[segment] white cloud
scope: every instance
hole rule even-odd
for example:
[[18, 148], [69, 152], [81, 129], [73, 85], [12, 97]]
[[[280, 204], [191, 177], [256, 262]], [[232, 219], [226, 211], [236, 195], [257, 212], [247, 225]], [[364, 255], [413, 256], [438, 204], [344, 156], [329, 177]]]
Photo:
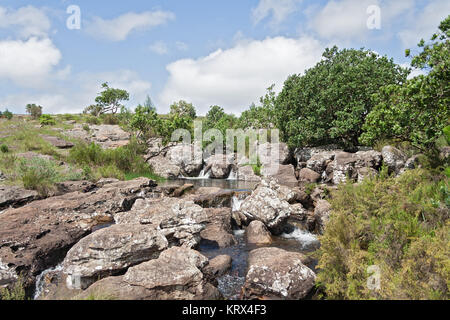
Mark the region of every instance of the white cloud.
[[189, 48], [189, 46], [185, 43], [181, 41], [177, 41], [176, 44], [176, 48], [180, 51], [187, 51]]
[[168, 53], [168, 48], [165, 42], [161, 41], [157, 41], [149, 46], [149, 48], [151, 51], [160, 55], [164, 55]]
[[59, 63], [62, 57], [61, 53], [48, 38], [40, 39], [33, 37], [25, 41], [21, 40], [12, 40], [0, 41], [0, 79], [5, 79], [10, 80], [21, 86], [35, 87], [41, 85], [50, 75], [50, 74]]
[[259, 23], [267, 17], [271, 16], [270, 26], [276, 27], [286, 19], [290, 14], [294, 13], [297, 9], [297, 4], [302, 0], [260, 0], [257, 7], [252, 9], [252, 19], [255, 24]]
[[130, 70], [117, 70], [119, 71], [96, 73], [85, 72], [76, 74], [64, 81], [60, 81], [54, 86], [46, 90], [40, 90], [38, 94], [29, 93], [11, 94], [4, 97], [0, 97], [0, 106], [8, 107], [12, 111], [18, 113], [24, 113], [25, 105], [29, 103], [36, 103], [43, 106], [45, 113], [77, 113], [82, 112], [85, 107], [94, 103], [94, 99], [101, 90], [101, 83], [107, 82], [113, 87], [127, 90], [130, 94], [130, 101], [125, 103], [130, 107], [135, 107], [138, 103], [142, 103], [151, 88], [151, 83], [144, 80], [135, 72]]
[[[307, 68], [311, 67], [321, 59], [323, 48], [319, 42], [311, 38], [306, 37], [295, 39], [280, 37], [276, 37], [258, 41], [241, 41], [233, 48], [226, 50], [220, 49], [205, 57], [197, 59], [189, 59], [179, 60], [168, 65], [169, 79], [159, 98], [159, 105], [167, 107], [174, 101], [182, 99], [193, 102], [200, 114], [205, 114], [211, 105], [218, 104], [227, 110], [238, 114], [248, 107], [252, 102], [256, 102], [260, 96], [264, 95], [266, 88], [275, 83], [279, 90], [289, 74], [301, 73]], [[163, 113], [168, 110], [158, 110]]]
[[51, 24], [49, 19], [43, 10], [30, 6], [22, 7], [16, 10], [8, 9], [0, 6], [0, 28], [4, 28], [13, 29], [18, 36], [22, 38], [27, 38], [33, 36], [45, 37], [50, 30]]
[[86, 30], [90, 35], [112, 41], [121, 41], [126, 40], [130, 33], [136, 30], [144, 30], [164, 24], [171, 20], [175, 19], [175, 15], [171, 12], [165, 11], [146, 11], [148, 12], [136, 13], [131, 12], [122, 15], [114, 19], [109, 20], [103, 19], [99, 17], [95, 17], [91, 22], [87, 24]]
[[408, 29], [399, 32], [398, 35], [403, 44], [407, 47], [415, 46], [421, 39], [429, 40], [432, 34], [438, 30], [439, 23], [445, 18], [447, 17], [450, 12], [450, 2], [447, 0], [435, 0], [428, 4], [424, 9], [419, 11], [413, 16], [408, 24]]

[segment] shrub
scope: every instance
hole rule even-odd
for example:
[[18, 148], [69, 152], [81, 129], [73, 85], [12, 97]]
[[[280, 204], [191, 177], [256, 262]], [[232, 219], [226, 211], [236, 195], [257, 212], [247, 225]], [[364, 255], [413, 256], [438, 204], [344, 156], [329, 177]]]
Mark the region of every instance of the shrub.
[[11, 112], [7, 109], [1, 114], [0, 115], [0, 116], [6, 118], [7, 120], [11, 120], [13, 117], [13, 113]]
[[19, 301], [26, 300], [26, 293], [24, 287], [24, 283], [22, 277], [19, 277], [16, 282], [13, 288], [10, 289], [6, 288], [1, 288], [0, 291], [0, 300], [11, 301]]
[[119, 119], [117, 115], [113, 114], [103, 114], [102, 116], [101, 114], [101, 119], [104, 124], [111, 125], [118, 125], [119, 123]]
[[57, 164], [52, 161], [36, 157], [29, 160], [23, 159], [19, 160], [18, 174], [22, 182], [25, 189], [34, 190], [38, 191], [42, 196], [47, 196], [54, 188], [54, 184], [59, 181], [60, 181], [61, 177], [60, 173], [58, 172], [58, 168]]
[[28, 104], [26, 107], [26, 112], [31, 115], [32, 119], [37, 120], [41, 117], [43, 108], [42, 107], [35, 104]]
[[99, 125], [101, 123], [100, 119], [94, 116], [88, 116], [85, 118], [85, 122], [88, 124], [93, 125]]
[[[448, 220], [450, 207], [449, 179], [422, 169], [416, 169], [405, 173], [398, 178], [390, 177], [385, 174], [367, 179], [358, 185], [347, 184], [339, 186], [338, 190], [332, 193], [332, 214], [321, 239], [321, 247], [319, 251], [318, 282], [328, 298], [335, 299], [449, 299], [448, 282], [450, 278], [450, 262], [448, 251], [450, 224]], [[381, 289], [377, 291], [368, 290], [367, 281], [369, 276], [367, 268], [376, 264], [381, 270]]]
[[4, 153], [8, 153], [9, 151], [9, 149], [7, 145], [3, 144], [0, 146], [0, 152]]
[[51, 115], [45, 114], [40, 117], [40, 124], [43, 126], [51, 126], [56, 125], [56, 122]]

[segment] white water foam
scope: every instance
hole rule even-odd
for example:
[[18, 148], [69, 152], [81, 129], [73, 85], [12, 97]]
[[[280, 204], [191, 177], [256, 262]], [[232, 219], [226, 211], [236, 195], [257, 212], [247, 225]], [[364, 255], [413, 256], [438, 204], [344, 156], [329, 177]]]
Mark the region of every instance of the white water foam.
[[236, 196], [233, 196], [232, 199], [232, 212], [235, 212], [240, 210], [241, 206], [245, 199], [240, 199]]
[[229, 180], [236, 181], [238, 177], [237, 172], [238, 171], [232, 170], [230, 173], [228, 178], [226, 179]]
[[33, 299], [36, 300], [41, 296], [44, 286], [44, 279], [46, 275], [52, 272], [59, 272], [63, 270], [62, 264], [60, 264], [55, 267], [45, 270], [36, 278], [35, 293]]
[[179, 178], [185, 180], [205, 180], [210, 179], [211, 174], [211, 170], [209, 170], [206, 172], [205, 173], [204, 168], [200, 173], [198, 177], [186, 177], [182, 175], [181, 174]]
[[287, 239], [294, 239], [301, 243], [302, 248], [310, 248], [319, 246], [320, 242], [319, 241], [315, 235], [307, 231], [302, 230], [298, 228], [295, 228], [293, 232], [288, 234], [287, 233], [283, 233], [280, 237]]

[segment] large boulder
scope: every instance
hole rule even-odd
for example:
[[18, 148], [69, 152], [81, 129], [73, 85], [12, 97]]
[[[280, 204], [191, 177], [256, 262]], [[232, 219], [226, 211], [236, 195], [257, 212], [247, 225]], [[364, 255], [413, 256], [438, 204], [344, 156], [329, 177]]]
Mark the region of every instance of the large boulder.
[[337, 152], [333, 161], [329, 164], [330, 168], [326, 170], [332, 172], [332, 176], [331, 180], [333, 184], [337, 185], [341, 183], [345, 183], [349, 179], [353, 181], [357, 179], [357, 170], [355, 166], [358, 160], [357, 156], [353, 153], [341, 152]]
[[97, 282], [90, 287], [78, 297], [82, 299], [98, 292], [108, 295], [120, 300], [216, 300], [220, 298], [220, 293], [213, 285], [208, 282], [208, 277], [203, 273], [208, 264], [208, 259], [196, 251], [190, 249], [177, 247], [173, 247], [161, 253], [158, 259], [148, 261], [133, 267], [129, 268], [124, 276], [114, 277], [109, 277]]
[[211, 208], [207, 209], [204, 209], [205, 213], [207, 216], [207, 223], [205, 229], [201, 231], [200, 235], [202, 239], [207, 242], [215, 245], [220, 248], [225, 248], [236, 244], [236, 240], [232, 233], [232, 227], [231, 208]]
[[318, 227], [320, 233], [324, 233], [323, 232], [328, 221], [330, 216], [331, 210], [331, 205], [328, 201], [324, 200], [318, 200], [315, 208], [314, 215], [316, 219], [316, 224]]
[[381, 153], [374, 150], [369, 150], [367, 151], [359, 151], [355, 154], [358, 160], [355, 165], [357, 169], [366, 167], [367, 168], [371, 168], [377, 170], [381, 167], [383, 161], [383, 157]]
[[261, 175], [264, 177], [271, 177], [277, 180], [281, 184], [293, 187], [293, 186], [297, 186], [298, 182], [297, 177], [296, 179], [295, 169], [293, 165], [280, 165], [276, 164], [274, 165], [266, 166], [264, 165], [261, 170]]
[[260, 248], [250, 252], [248, 260], [248, 270], [244, 286], [242, 290], [242, 299], [273, 299], [296, 300], [305, 298], [314, 286], [316, 277], [315, 273], [304, 264], [308, 260], [300, 253], [289, 252], [276, 248]]
[[260, 177], [254, 173], [253, 167], [249, 165], [243, 165], [245, 166], [240, 166], [238, 167], [237, 180], [244, 181], [255, 182], [259, 182], [261, 181], [261, 177]]
[[40, 198], [38, 192], [34, 191], [26, 190], [22, 188], [16, 186], [12, 186], [0, 185], [0, 210], [6, 209], [10, 207], [16, 208], [24, 205], [32, 201], [36, 200]]
[[197, 144], [178, 144], [168, 150], [165, 158], [172, 164], [179, 167], [181, 175], [187, 177], [197, 177], [201, 171], [203, 166], [203, 153], [201, 147]]
[[403, 152], [396, 148], [392, 146], [385, 146], [382, 150], [382, 154], [384, 163], [386, 164], [390, 172], [398, 174], [403, 167], [405, 166], [405, 162], [407, 161], [407, 157], [406, 156]]
[[271, 234], [266, 227], [261, 221], [253, 220], [246, 229], [246, 234], [247, 242], [251, 244], [262, 245], [272, 244], [272, 239]]
[[107, 276], [116, 275], [127, 268], [149, 260], [158, 258], [160, 253], [168, 248], [168, 242], [161, 232], [151, 227], [138, 224], [119, 224], [97, 231], [78, 242], [68, 253], [63, 263], [64, 273], [67, 274], [67, 286], [71, 289], [85, 289], [98, 280]]
[[54, 136], [46, 135], [41, 135], [41, 136], [45, 141], [49, 143], [55, 147], [59, 149], [69, 149], [75, 146], [74, 145], [74, 144], [65, 140]]
[[220, 255], [210, 260], [208, 265], [203, 270], [206, 275], [213, 281], [219, 277], [220, 277], [227, 273], [232, 267], [232, 259], [230, 256], [226, 255]]
[[300, 170], [299, 175], [299, 181], [309, 183], [316, 183], [320, 181], [321, 177], [322, 176], [318, 173], [308, 168], [304, 168]]
[[251, 220], [258, 220], [262, 222], [275, 234], [280, 234], [284, 224], [289, 217], [291, 212], [289, 204], [285, 199], [286, 198], [285, 194], [279, 192], [280, 186], [272, 179], [264, 179], [251, 194], [251, 195], [244, 200], [240, 207], [240, 211]]
[[132, 209], [127, 212], [121, 212], [114, 215], [115, 222], [118, 224], [140, 224], [157, 228], [168, 240], [171, 246], [176, 245], [191, 248], [196, 247], [200, 241], [200, 232], [205, 228], [208, 218], [203, 208], [193, 203], [194, 202], [176, 198], [163, 198], [159, 199], [141, 199], [137, 200]]
[[292, 159], [292, 154], [288, 146], [284, 143], [269, 143], [259, 144], [257, 148], [258, 155], [262, 164], [265, 165], [278, 164], [285, 165], [289, 163]]
[[235, 193], [231, 190], [221, 190], [215, 193], [206, 193], [202, 195], [195, 196], [193, 199], [194, 202], [204, 208], [221, 208], [226, 207], [230, 208], [232, 203], [232, 199]]
[[177, 165], [168, 160], [167, 158], [161, 155], [159, 155], [149, 159], [147, 162], [152, 168], [155, 174], [156, 174], [166, 179], [177, 179], [180, 177], [181, 173], [181, 168]]
[[324, 152], [315, 153], [306, 163], [306, 167], [316, 172], [321, 175], [326, 169], [329, 164], [334, 160], [335, 156], [335, 152], [333, 151], [322, 151]]
[[91, 232], [96, 226], [113, 222], [113, 214], [130, 210], [135, 200], [148, 196], [156, 185], [152, 180], [142, 178], [131, 181], [115, 183], [107, 185], [103, 188], [87, 193], [76, 192], [32, 202], [24, 207], [7, 210], [0, 215], [0, 258], [1, 264], [7, 266], [0, 276], [0, 283], [13, 283], [20, 272], [24, 278], [26, 288], [32, 286], [38, 274], [62, 261], [69, 249], [76, 243]]
[[216, 154], [206, 159], [205, 162], [206, 163], [205, 172], [210, 172], [210, 177], [214, 179], [225, 179], [229, 176], [232, 169], [236, 162], [235, 154], [228, 155], [224, 154]]

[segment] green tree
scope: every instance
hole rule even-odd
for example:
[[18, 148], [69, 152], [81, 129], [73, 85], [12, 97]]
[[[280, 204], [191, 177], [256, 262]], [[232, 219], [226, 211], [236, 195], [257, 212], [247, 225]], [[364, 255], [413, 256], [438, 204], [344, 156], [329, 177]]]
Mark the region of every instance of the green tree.
[[110, 88], [107, 82], [102, 84], [103, 91], [99, 93], [95, 100], [96, 104], [90, 106], [85, 109], [85, 113], [90, 113], [94, 115], [109, 113], [116, 114], [123, 106], [120, 102], [129, 100], [129, 93], [125, 90], [113, 88]]
[[7, 109], [2, 113], [0, 111], [0, 117], [3, 117], [7, 119], [7, 120], [11, 120], [13, 117], [13, 113], [11, 112]]
[[275, 85], [273, 85], [267, 89], [266, 95], [260, 98], [260, 107], [253, 104], [249, 107], [249, 109], [243, 112], [239, 120], [239, 126], [242, 128], [269, 129], [275, 128], [276, 124], [275, 112], [276, 108], [276, 94], [274, 90]]
[[192, 104], [187, 102], [183, 100], [181, 100], [178, 102], [173, 103], [170, 107], [170, 115], [176, 115], [179, 117], [184, 118], [182, 117], [187, 117], [191, 119], [195, 119], [196, 117], [196, 112], [195, 108]]
[[32, 119], [36, 120], [40, 118], [42, 114], [42, 110], [43, 110], [42, 106], [41, 106], [34, 104], [27, 104], [26, 107], [26, 112], [31, 115]]
[[[450, 44], [449, 40], [450, 32], [450, 15], [440, 24], [439, 31], [431, 37], [431, 42], [427, 44], [422, 39], [418, 45], [423, 50], [412, 58], [411, 66], [428, 71], [428, 75], [422, 75], [412, 78], [402, 85], [390, 85], [383, 87], [376, 96], [377, 105], [368, 116], [364, 127], [365, 131], [361, 138], [361, 142], [368, 144], [374, 144], [377, 140], [388, 139], [410, 142], [414, 146], [423, 151], [436, 151], [435, 142], [442, 134], [444, 128], [449, 124], [450, 114], [449, 110], [450, 76]], [[411, 51], [407, 50], [406, 55], [410, 56]]]
[[147, 106], [138, 105], [135, 110], [135, 113], [131, 116], [130, 126], [133, 130], [137, 131], [138, 136], [144, 139], [146, 139], [155, 134], [157, 134], [161, 125], [161, 121], [155, 111], [155, 110]]
[[338, 144], [347, 149], [353, 149], [358, 145], [358, 141], [366, 117], [375, 105], [372, 96], [385, 84], [400, 84], [406, 81], [409, 70], [404, 69], [394, 63], [392, 59], [380, 56], [372, 51], [349, 49], [340, 50], [336, 47], [325, 49], [322, 61], [302, 75], [293, 75], [288, 78], [276, 101], [276, 112], [277, 124], [281, 132], [282, 137], [290, 146], [295, 147], [311, 146], [327, 144]]
[[156, 112], [156, 107], [153, 102], [149, 95], [147, 95], [146, 99], [143, 106], [146, 108], [147, 108], [155, 112]]

